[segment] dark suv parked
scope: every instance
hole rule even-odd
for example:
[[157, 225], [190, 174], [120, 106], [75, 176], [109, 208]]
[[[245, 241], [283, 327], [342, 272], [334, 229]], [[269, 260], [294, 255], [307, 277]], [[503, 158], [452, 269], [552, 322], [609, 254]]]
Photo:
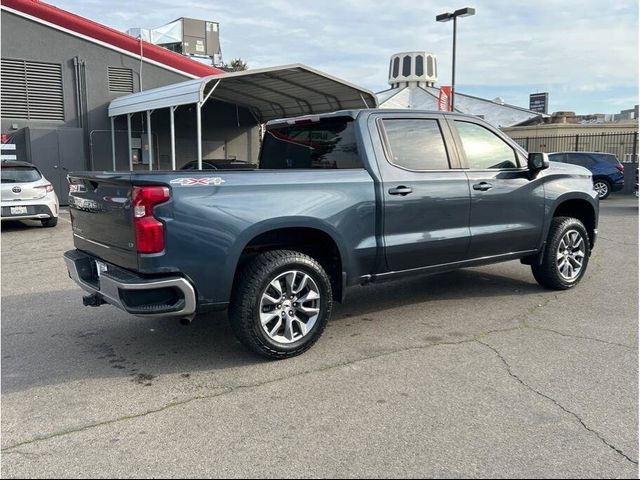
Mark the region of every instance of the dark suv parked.
[[581, 166], [586, 168], [592, 172], [593, 178], [594, 188], [598, 194], [599, 199], [603, 200], [608, 197], [610, 193], [622, 190], [624, 186], [624, 166], [619, 161], [615, 154], [596, 152], [558, 152], [549, 154], [550, 161], [573, 164]]

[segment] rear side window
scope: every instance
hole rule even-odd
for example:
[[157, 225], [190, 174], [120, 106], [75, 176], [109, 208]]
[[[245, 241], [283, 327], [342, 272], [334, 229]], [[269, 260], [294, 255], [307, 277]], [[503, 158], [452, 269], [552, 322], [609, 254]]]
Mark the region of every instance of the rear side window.
[[358, 153], [353, 122], [351, 118], [333, 118], [309, 123], [290, 125], [273, 128], [266, 131], [261, 152], [260, 169], [343, 169], [364, 168]]
[[25, 183], [40, 180], [41, 175], [37, 169], [33, 167], [1, 167], [1, 183]]
[[493, 169], [518, 168], [518, 163], [514, 149], [502, 139], [489, 130], [479, 125], [467, 122], [459, 121], [455, 121], [459, 135], [461, 139], [469, 168], [474, 169]]
[[567, 163], [568, 163], [588, 168], [594, 165], [595, 161], [586, 154], [572, 153], [567, 153]]
[[449, 169], [449, 164], [442, 133], [437, 120], [429, 119], [384, 119], [383, 124], [388, 143], [391, 164], [411, 170], [423, 171], [428, 170], [442, 170]]
[[556, 162], [565, 163], [566, 162], [564, 154], [553, 154], [549, 155], [549, 160], [552, 161]]
[[621, 163], [619, 161], [618, 159], [615, 155], [611, 154], [597, 153], [593, 153], [595, 154], [591, 154], [591, 156], [600, 161], [602, 161], [613, 165], [617, 165]]

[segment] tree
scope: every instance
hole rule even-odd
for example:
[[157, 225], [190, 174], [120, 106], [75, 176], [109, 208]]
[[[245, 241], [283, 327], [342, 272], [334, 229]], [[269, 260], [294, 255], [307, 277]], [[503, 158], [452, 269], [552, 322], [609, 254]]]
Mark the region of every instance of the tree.
[[240, 58], [235, 58], [228, 64], [224, 63], [221, 69], [227, 72], [234, 72], [243, 71], [247, 70], [247, 63]]

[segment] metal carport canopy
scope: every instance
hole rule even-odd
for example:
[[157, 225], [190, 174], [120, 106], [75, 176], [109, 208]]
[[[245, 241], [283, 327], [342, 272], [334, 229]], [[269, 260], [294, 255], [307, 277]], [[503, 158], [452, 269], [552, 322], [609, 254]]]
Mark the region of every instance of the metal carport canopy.
[[284, 66], [215, 75], [169, 85], [120, 97], [112, 101], [109, 106], [109, 117], [197, 103], [200, 107], [210, 98], [246, 107], [256, 116], [257, 120], [264, 123], [272, 119], [310, 114], [319, 114], [344, 109], [373, 108], [377, 106], [376, 96], [370, 91], [354, 85], [304, 65], [296, 64]]

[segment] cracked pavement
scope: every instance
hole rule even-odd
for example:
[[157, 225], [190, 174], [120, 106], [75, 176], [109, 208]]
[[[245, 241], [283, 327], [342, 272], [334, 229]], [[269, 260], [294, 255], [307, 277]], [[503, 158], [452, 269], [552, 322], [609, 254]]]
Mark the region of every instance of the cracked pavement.
[[600, 238], [583, 284], [567, 293], [541, 290], [527, 268], [514, 262], [351, 289], [346, 304], [336, 306], [334, 316], [318, 345], [301, 357], [268, 363], [245, 352], [232, 336], [224, 314], [198, 319], [188, 328], [172, 321], [136, 319], [108, 306], [93, 309], [82, 307], [80, 291], [67, 277], [60, 253], [72, 247], [69, 224], [62, 219], [55, 229], [27, 228], [19, 224], [2, 225], [2, 477], [303, 477], [587, 477], [638, 478], [638, 214], [636, 198], [616, 196], [601, 203]]

